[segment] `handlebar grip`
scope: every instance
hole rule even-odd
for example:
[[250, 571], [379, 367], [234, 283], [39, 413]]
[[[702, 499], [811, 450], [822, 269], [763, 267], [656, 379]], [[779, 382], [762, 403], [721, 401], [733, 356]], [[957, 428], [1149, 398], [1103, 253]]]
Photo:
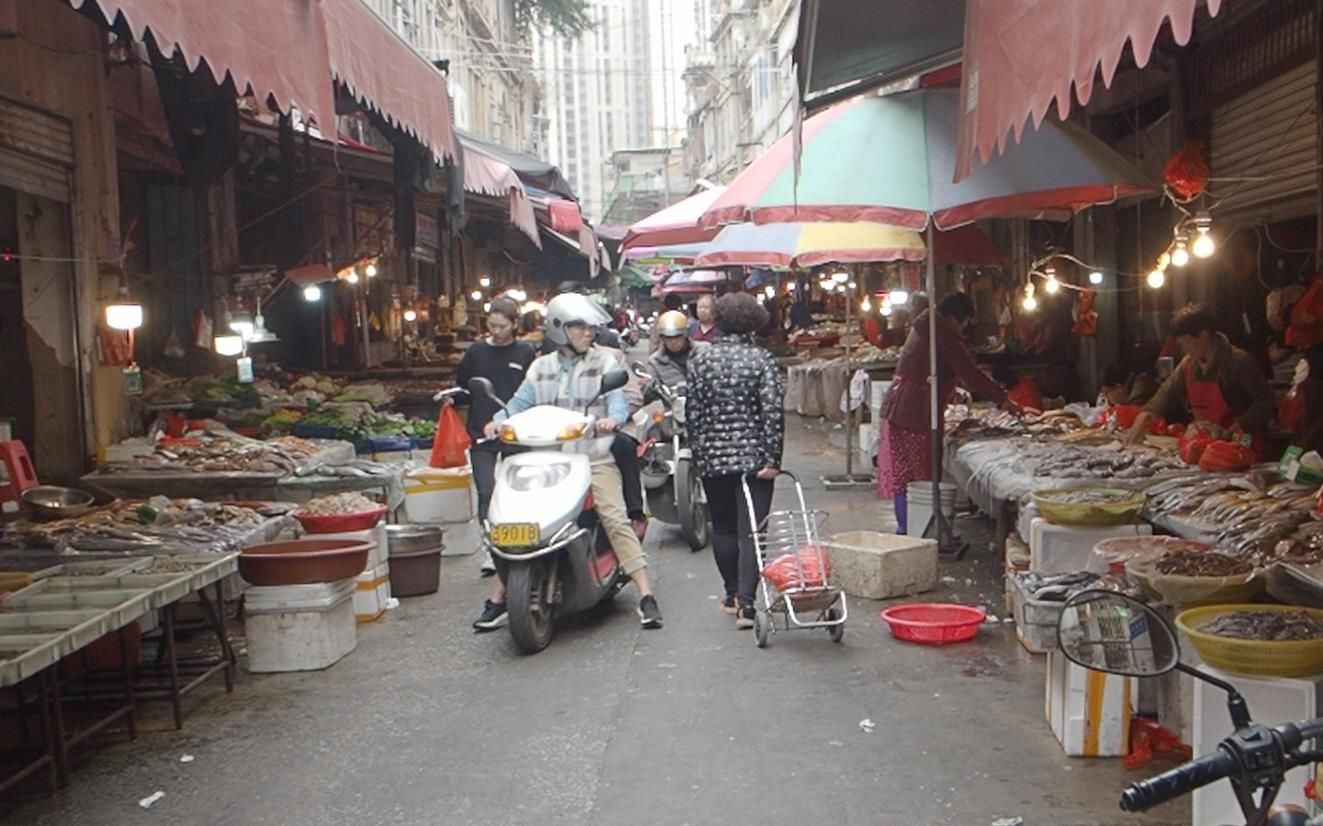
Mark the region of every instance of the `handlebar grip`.
[[1198, 788], [1230, 776], [1237, 768], [1236, 760], [1231, 754], [1219, 747], [1217, 751], [1204, 756], [1149, 779], [1132, 784], [1121, 796], [1120, 806], [1125, 812], [1142, 812], [1160, 804], [1184, 795]]

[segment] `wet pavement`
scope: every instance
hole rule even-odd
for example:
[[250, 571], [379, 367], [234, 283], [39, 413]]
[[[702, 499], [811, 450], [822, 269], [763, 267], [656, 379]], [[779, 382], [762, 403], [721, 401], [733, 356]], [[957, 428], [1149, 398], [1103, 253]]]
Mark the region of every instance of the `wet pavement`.
[[[676, 530], [654, 523], [645, 542], [667, 624], [659, 631], [640, 630], [630, 589], [608, 610], [570, 619], [547, 651], [532, 657], [518, 656], [504, 631], [477, 636], [468, 629], [486, 591], [475, 556], [445, 558], [440, 593], [411, 600], [361, 630], [357, 650], [326, 672], [241, 676], [234, 695], [206, 688], [190, 699], [184, 731], [174, 732], [166, 715], [154, 709], [136, 743], [114, 735], [79, 753], [71, 787], [50, 798], [33, 786], [9, 795], [0, 822], [30, 825], [261, 824], [336, 826], [354, 824], [497, 824], [675, 826], [743, 822], [778, 824], [986, 824], [1018, 816], [1026, 826], [1188, 822], [1187, 804], [1139, 818], [1122, 814], [1115, 805], [1123, 784], [1144, 775], [1124, 772], [1118, 760], [1065, 758], [1044, 720], [1043, 658], [1026, 654], [1007, 625], [986, 625], [972, 643], [937, 649], [896, 642], [877, 618], [882, 604], [852, 599], [844, 643], [832, 644], [825, 631], [777, 633], [764, 651], [716, 608], [720, 585], [709, 552], [690, 553]], [[831, 512], [830, 530], [891, 529], [891, 512], [867, 491], [823, 491], [819, 475], [844, 471], [843, 455], [830, 445], [828, 427], [788, 417], [788, 466], [802, 474], [812, 503]], [[999, 563], [986, 550], [985, 526], [963, 521], [960, 528], [973, 547], [963, 562], [942, 565], [940, 590], [915, 599], [969, 601], [1003, 615]], [[137, 802], [158, 790], [165, 795], [146, 811]]]

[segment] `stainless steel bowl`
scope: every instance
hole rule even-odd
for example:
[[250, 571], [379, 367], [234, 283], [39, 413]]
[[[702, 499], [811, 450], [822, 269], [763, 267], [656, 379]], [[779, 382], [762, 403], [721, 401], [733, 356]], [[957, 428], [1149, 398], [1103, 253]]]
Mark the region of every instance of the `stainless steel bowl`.
[[388, 525], [386, 529], [388, 538], [388, 551], [390, 555], [406, 555], [437, 550], [443, 548], [443, 529], [438, 526], [408, 524], [406, 525]]
[[94, 501], [93, 495], [82, 490], [50, 485], [41, 485], [26, 489], [20, 494], [21, 498], [30, 508], [34, 517], [40, 519], [56, 519], [77, 516], [85, 513], [92, 508]]

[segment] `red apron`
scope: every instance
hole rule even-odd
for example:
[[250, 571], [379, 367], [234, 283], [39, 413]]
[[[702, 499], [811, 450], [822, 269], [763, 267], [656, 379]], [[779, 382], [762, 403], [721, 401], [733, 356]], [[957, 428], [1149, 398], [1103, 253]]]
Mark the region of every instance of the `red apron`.
[[[1187, 363], [1184, 379], [1187, 402], [1194, 421], [1205, 421], [1229, 429], [1236, 426], [1239, 416], [1227, 403], [1220, 388], [1220, 380], [1224, 366], [1212, 381], [1196, 381], [1194, 377], [1193, 364]], [[1264, 445], [1261, 434], [1251, 434], [1252, 440], [1251, 448], [1255, 454], [1256, 460], [1261, 458]]]

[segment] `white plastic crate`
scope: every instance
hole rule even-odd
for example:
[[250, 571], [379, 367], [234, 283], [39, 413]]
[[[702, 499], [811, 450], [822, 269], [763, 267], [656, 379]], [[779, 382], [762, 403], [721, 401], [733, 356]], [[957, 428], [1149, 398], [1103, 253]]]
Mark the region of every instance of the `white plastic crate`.
[[1049, 650], [1047, 654], [1046, 714], [1053, 732], [1067, 755], [1088, 757], [1123, 756], [1129, 752], [1133, 678], [1092, 671], [1072, 663], [1058, 651]]
[[384, 561], [370, 571], [364, 572], [356, 578], [353, 600], [355, 616], [358, 622], [371, 622], [380, 617], [385, 611], [391, 595], [389, 576], [389, 561]]
[[261, 673], [319, 670], [330, 666], [355, 649], [357, 637], [353, 600], [355, 581], [351, 579], [332, 583], [249, 588], [245, 595], [244, 621], [249, 671]]

